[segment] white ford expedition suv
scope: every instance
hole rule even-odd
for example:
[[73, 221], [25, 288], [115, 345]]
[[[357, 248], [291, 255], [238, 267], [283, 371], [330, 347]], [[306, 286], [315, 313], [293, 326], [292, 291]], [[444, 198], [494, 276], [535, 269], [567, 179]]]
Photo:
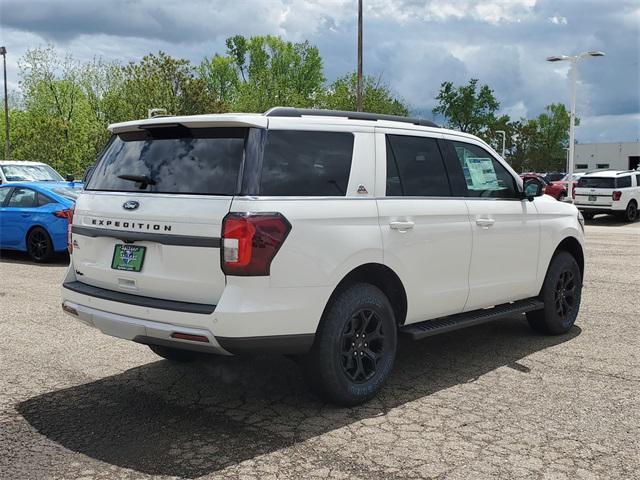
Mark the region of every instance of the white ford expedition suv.
[[586, 219], [591, 219], [596, 214], [618, 214], [624, 221], [633, 222], [638, 218], [638, 208], [640, 204], [640, 171], [627, 171], [607, 170], [593, 172], [586, 174], [579, 179], [575, 191], [575, 204], [583, 214]]
[[345, 406], [360, 403], [376, 395], [392, 369], [399, 334], [417, 339], [524, 312], [535, 331], [559, 335], [571, 329], [579, 310], [584, 265], [582, 217], [574, 206], [541, 195], [541, 187], [533, 182], [524, 186], [520, 178], [488, 145], [472, 135], [446, 130], [424, 120], [361, 113], [275, 108], [264, 114], [230, 114], [156, 118], [110, 125], [112, 136], [88, 180], [85, 192], [78, 198], [70, 234], [71, 263], [62, 288], [63, 311], [110, 335], [149, 345], [160, 356], [177, 361], [189, 360], [201, 352], [222, 354], [277, 353], [296, 355], [305, 369], [310, 386], [325, 399]]

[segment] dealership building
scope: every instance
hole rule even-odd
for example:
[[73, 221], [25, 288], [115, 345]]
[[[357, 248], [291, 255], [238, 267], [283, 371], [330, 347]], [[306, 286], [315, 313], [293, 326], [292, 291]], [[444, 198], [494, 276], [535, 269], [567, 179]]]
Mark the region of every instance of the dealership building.
[[634, 142], [610, 143], [575, 144], [574, 160], [575, 172], [581, 172], [600, 169], [633, 170], [640, 168], [640, 141]]

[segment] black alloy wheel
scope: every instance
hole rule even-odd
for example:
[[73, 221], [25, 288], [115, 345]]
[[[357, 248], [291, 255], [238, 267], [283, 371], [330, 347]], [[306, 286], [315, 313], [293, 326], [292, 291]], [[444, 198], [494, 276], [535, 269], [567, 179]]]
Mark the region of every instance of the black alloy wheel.
[[571, 270], [565, 270], [560, 275], [557, 280], [556, 286], [554, 292], [554, 301], [557, 315], [564, 320], [570, 315], [571, 315], [576, 305], [576, 284], [574, 276]]
[[638, 209], [637, 205], [634, 201], [630, 201], [625, 211], [624, 216], [626, 221], [631, 223], [635, 221], [637, 217], [638, 213]]
[[382, 319], [371, 309], [362, 309], [348, 320], [342, 334], [341, 364], [344, 372], [353, 383], [363, 383], [375, 376], [379, 362], [383, 358], [386, 344], [385, 339], [385, 331]]
[[39, 227], [35, 227], [29, 234], [27, 240], [27, 251], [32, 260], [39, 263], [45, 262], [49, 260], [53, 253], [53, 247], [51, 239], [46, 231]]

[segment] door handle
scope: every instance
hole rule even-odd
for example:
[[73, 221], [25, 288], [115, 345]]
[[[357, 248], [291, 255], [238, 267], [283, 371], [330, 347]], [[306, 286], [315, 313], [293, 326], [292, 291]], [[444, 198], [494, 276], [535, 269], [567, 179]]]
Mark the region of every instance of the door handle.
[[411, 221], [392, 221], [394, 222], [390, 222], [390, 228], [401, 232], [405, 232], [410, 229], [414, 227], [415, 223]]
[[495, 220], [491, 218], [477, 218], [476, 220], [476, 224], [481, 227], [485, 229], [487, 229], [495, 224]]
[[23, 213], [22, 212], [21, 217], [26, 218], [30, 217], [32, 215], [27, 213]]

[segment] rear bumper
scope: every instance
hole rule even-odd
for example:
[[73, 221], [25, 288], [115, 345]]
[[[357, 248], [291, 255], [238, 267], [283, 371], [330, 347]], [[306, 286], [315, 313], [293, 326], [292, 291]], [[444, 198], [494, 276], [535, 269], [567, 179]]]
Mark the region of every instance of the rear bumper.
[[[191, 328], [179, 325], [156, 322], [128, 316], [107, 312], [65, 300], [62, 305], [63, 311], [89, 326], [93, 327], [108, 335], [145, 344], [156, 344], [204, 352], [227, 355], [231, 354], [218, 344], [218, 341], [208, 329]], [[172, 333], [181, 333], [206, 338], [207, 342], [172, 338]]]
[[604, 214], [618, 212], [623, 212], [625, 209], [625, 207], [621, 205], [607, 206], [603, 206], [575, 204], [575, 205], [580, 211], [587, 212], [595, 214]]
[[[305, 287], [297, 288], [269, 288], [266, 282], [254, 279], [241, 287], [230, 281], [217, 305], [192, 304], [138, 296], [96, 287], [77, 281], [71, 272], [62, 287], [63, 310], [78, 320], [109, 335], [142, 343], [167, 346], [227, 355], [232, 354], [258, 353], [305, 354], [312, 346], [316, 329], [331, 290]], [[181, 333], [206, 337], [207, 342], [203, 342], [172, 338], [171, 333]]]

